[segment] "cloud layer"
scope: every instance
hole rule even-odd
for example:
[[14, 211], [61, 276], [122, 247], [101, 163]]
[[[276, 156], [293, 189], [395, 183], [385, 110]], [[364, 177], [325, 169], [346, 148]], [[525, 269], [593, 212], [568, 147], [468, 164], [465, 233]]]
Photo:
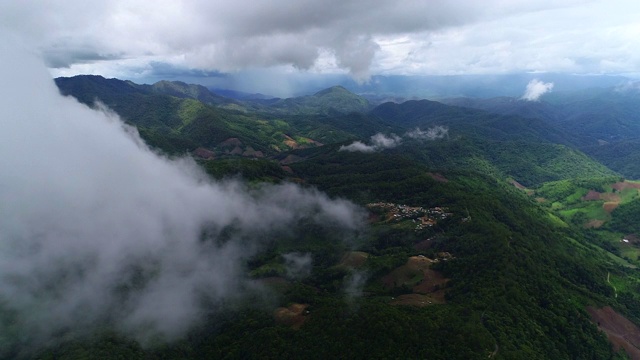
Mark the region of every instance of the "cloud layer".
[[154, 75], [154, 63], [170, 64], [179, 69], [231, 72], [274, 67], [285, 71], [308, 70], [314, 72], [349, 72], [356, 80], [364, 81], [372, 74], [485, 74], [542, 71], [582, 73], [638, 73], [639, 50], [632, 45], [640, 34], [636, 19], [640, 16], [640, 3], [626, 0], [498, 1], [471, 2], [462, 0], [397, 2], [386, 0], [332, 0], [320, 2], [309, 0], [276, 0], [264, 2], [245, 0], [184, 1], [102, 0], [87, 2], [72, 0], [61, 2], [1, 2], [0, 11], [5, 16], [0, 28], [16, 33], [26, 42], [38, 47], [46, 57], [49, 66], [57, 68], [56, 75], [86, 73], [140, 79]]
[[[330, 199], [316, 191], [303, 189], [292, 184], [272, 185], [249, 189], [239, 182], [212, 183], [190, 159], [169, 160], [158, 156], [144, 145], [134, 129], [128, 128], [111, 112], [90, 109], [72, 99], [60, 96], [45, 67], [39, 60], [4, 41], [0, 41], [0, 53], [2, 57], [0, 97], [0, 120], [3, 130], [0, 134], [0, 333], [1, 355], [15, 347], [27, 348], [72, 331], [81, 332], [109, 324], [123, 332], [137, 336], [142, 340], [156, 336], [171, 339], [179, 336], [223, 300], [235, 298], [252, 286], [243, 275], [242, 262], [254, 253], [272, 234], [286, 234], [301, 221], [318, 223], [335, 229], [345, 236], [351, 236], [363, 223], [361, 210], [347, 201]], [[304, 271], [305, 262], [294, 262], [296, 272]]]

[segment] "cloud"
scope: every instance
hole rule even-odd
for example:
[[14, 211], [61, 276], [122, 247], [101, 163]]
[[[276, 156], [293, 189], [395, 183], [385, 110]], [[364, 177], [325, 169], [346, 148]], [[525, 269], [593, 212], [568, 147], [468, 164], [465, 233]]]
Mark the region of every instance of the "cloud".
[[371, 139], [372, 143], [375, 148], [382, 149], [391, 148], [395, 147], [400, 144], [401, 138], [394, 134], [390, 134], [389, 136], [379, 133], [372, 136]]
[[356, 141], [349, 145], [344, 145], [339, 148], [339, 151], [360, 152], [368, 153], [373, 152], [379, 151], [390, 148], [394, 148], [400, 144], [402, 139], [395, 134], [385, 135], [381, 133], [377, 133], [371, 137], [371, 145], [367, 145], [360, 141]]
[[[358, 81], [367, 81], [371, 74], [415, 74], [512, 73], [516, 71], [565, 71], [591, 73], [634, 71], [640, 53], [630, 45], [640, 32], [636, 20], [640, 12], [640, 5], [632, 2], [567, 0], [559, 1], [517, 1], [489, 0], [481, 2], [470, 2], [465, 0], [396, 2], [387, 0], [330, 0], [321, 2], [310, 0], [277, 0], [262, 2], [247, 0], [194, 0], [190, 1], [98, 0], [88, 3], [78, 0], [60, 2], [1, 2], [0, 12], [6, 16], [0, 27], [18, 33], [28, 43], [39, 48], [51, 66], [68, 71], [56, 74], [67, 76], [81, 71], [109, 76], [145, 76], [134, 72], [150, 62], [162, 62], [181, 68], [234, 73], [242, 70], [286, 66], [289, 70], [331, 73], [347, 72]], [[590, 59], [586, 65], [580, 59]], [[587, 18], [590, 26], [583, 26]]]
[[282, 255], [285, 261], [286, 270], [286, 274], [288, 278], [293, 279], [299, 279], [307, 277], [311, 272], [313, 260], [310, 253], [303, 253], [293, 252]]
[[428, 129], [424, 131], [419, 128], [417, 128], [414, 130], [406, 133], [405, 136], [413, 139], [426, 140], [430, 140], [432, 141], [437, 139], [441, 139], [448, 136], [448, 127], [444, 126], [437, 125]]
[[636, 92], [640, 91], [640, 81], [636, 81], [630, 80], [618, 85], [615, 87], [615, 91], [621, 93]]
[[348, 301], [353, 301], [354, 298], [361, 297], [363, 293], [363, 288], [366, 283], [368, 276], [366, 272], [354, 270], [345, 278], [344, 289]]
[[346, 146], [344, 145], [339, 148], [339, 151], [358, 152], [369, 153], [377, 151], [377, 149], [373, 146], [367, 145], [363, 143], [360, 141], [356, 141], [351, 144]]
[[[371, 137], [371, 145], [368, 145], [360, 141], [356, 141], [348, 145], [344, 145], [339, 148], [339, 151], [359, 152], [368, 153], [375, 152], [399, 146], [402, 142], [402, 138], [394, 134], [386, 135], [378, 133]], [[418, 128], [405, 134], [404, 137], [421, 140], [431, 140], [441, 139], [448, 136], [448, 127], [437, 125], [425, 131]]]
[[[89, 334], [93, 328], [109, 326], [143, 341], [156, 336], [170, 340], [180, 336], [222, 302], [240, 296], [254, 287], [244, 276], [243, 264], [273, 235], [285, 236], [309, 221], [331, 228], [338, 237], [352, 238], [364, 223], [363, 210], [344, 200], [332, 200], [320, 192], [289, 184], [248, 187], [238, 182], [212, 182], [191, 159], [170, 160], [157, 155], [145, 146], [133, 128], [127, 127], [110, 111], [90, 109], [71, 98], [60, 96], [42, 61], [6, 41], [0, 41], [2, 58], [0, 94], [0, 208], [0, 345], [0, 358], [57, 338], [80, 333]], [[292, 269], [304, 270], [305, 262], [293, 261]]]
[[279, 0], [259, 3], [247, 0], [233, 1], [160, 1], [152, 4], [141, 0], [117, 1], [97, 1], [92, 8], [79, 1], [39, 4], [3, 4], [0, 9], [10, 20], [3, 27], [20, 33], [41, 49], [49, 64], [56, 67], [69, 67], [92, 60], [98, 63], [105, 59], [116, 57], [120, 59], [146, 58], [150, 61], [172, 58], [184, 65], [203, 69], [230, 72], [248, 68], [288, 65], [298, 69], [312, 69], [324, 54], [334, 59], [338, 68], [346, 70], [358, 81], [368, 80], [370, 66], [379, 48], [375, 37], [380, 34], [393, 34], [422, 29], [434, 29], [476, 18], [480, 12], [467, 10], [470, 6], [462, 1], [426, 3], [417, 2], [401, 6], [386, 0], [365, 1], [361, 0], [342, 1], [332, 0], [320, 3], [310, 0], [291, 1]]
[[539, 101], [539, 98], [544, 94], [552, 90], [555, 84], [551, 83], [545, 83], [537, 79], [532, 79], [528, 84], [526, 88], [525, 93], [521, 98], [522, 100], [531, 101]]

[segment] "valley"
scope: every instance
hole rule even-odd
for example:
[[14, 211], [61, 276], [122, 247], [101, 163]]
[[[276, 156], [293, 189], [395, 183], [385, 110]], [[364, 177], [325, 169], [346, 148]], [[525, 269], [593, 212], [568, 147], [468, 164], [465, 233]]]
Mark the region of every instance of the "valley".
[[[228, 99], [199, 86], [165, 81], [150, 86], [93, 76], [55, 79], [60, 92], [94, 108], [98, 100], [135, 128], [156, 155], [192, 158], [213, 183], [240, 184], [259, 194], [271, 184], [288, 185], [325, 193], [331, 201], [348, 201], [357, 205], [367, 221], [348, 233], [334, 220], [326, 220], [313, 207], [278, 231], [247, 233], [239, 240], [251, 247], [250, 255], [239, 257], [243, 290], [218, 302], [203, 294], [199, 321], [182, 336], [168, 340], [158, 336], [151, 347], [119, 331], [116, 323], [107, 322], [85, 334], [70, 332], [30, 356], [45, 359], [69, 359], [99, 354], [100, 358], [359, 358], [368, 353], [380, 358], [475, 359], [636, 358], [637, 344], [601, 318], [603, 311], [617, 323], [640, 324], [640, 229], [636, 220], [640, 203], [640, 182], [632, 180], [635, 173], [599, 160], [587, 145], [589, 134], [550, 121], [558, 116], [524, 107], [503, 108], [512, 102], [486, 100], [412, 101], [375, 105], [339, 86], [302, 97], [287, 99]], [[124, 294], [142, 292], [155, 275], [142, 260]], [[242, 220], [202, 235], [203, 243], [226, 244], [240, 228]], [[4, 340], [13, 346], [4, 357], [22, 355], [19, 343]], [[11, 313], [1, 311], [3, 324], [12, 324]], [[342, 151], [357, 142], [364, 151]], [[11, 327], [16, 337], [23, 336], [19, 327]], [[606, 144], [614, 144], [615, 135], [608, 135]], [[246, 221], [261, 223], [260, 214]], [[532, 108], [552, 105], [531, 102]], [[259, 244], [248, 241], [258, 236]]]

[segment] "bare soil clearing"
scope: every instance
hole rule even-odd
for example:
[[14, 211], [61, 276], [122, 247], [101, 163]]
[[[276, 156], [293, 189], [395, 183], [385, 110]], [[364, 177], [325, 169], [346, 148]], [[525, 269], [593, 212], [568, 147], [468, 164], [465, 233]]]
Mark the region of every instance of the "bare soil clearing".
[[593, 190], [589, 190], [589, 191], [586, 195], [582, 197], [582, 200], [585, 201], [599, 200], [600, 198], [601, 193], [597, 192]]
[[605, 202], [603, 205], [603, 209], [609, 214], [619, 206], [619, 202]]
[[612, 188], [616, 190], [621, 191], [628, 188], [639, 189], [640, 189], [640, 183], [634, 183], [626, 181], [622, 182], [619, 182], [612, 185]]
[[526, 188], [526, 187], [515, 180], [511, 179], [513, 180], [508, 181], [517, 188], [521, 190], [525, 190]]
[[406, 305], [425, 306], [433, 304], [441, 304], [445, 303], [444, 292], [443, 288], [449, 280], [440, 273], [430, 268], [433, 263], [437, 261], [423, 256], [413, 256], [408, 259], [406, 264], [394, 270], [382, 279], [384, 286], [390, 289], [400, 287], [409, 287], [413, 293], [400, 295], [390, 303], [393, 305]]
[[445, 178], [442, 174], [438, 173], [428, 173], [428, 175], [432, 177], [435, 180], [439, 182], [447, 183], [449, 180]]
[[597, 220], [593, 219], [595, 220], [591, 220], [584, 225], [585, 228], [597, 228], [601, 227], [604, 223], [604, 221], [602, 220]]
[[338, 265], [340, 266], [344, 266], [352, 268], [359, 268], [363, 266], [366, 262], [369, 255], [368, 253], [359, 251], [352, 251], [348, 252], [343, 256]]
[[444, 290], [438, 290], [440, 291], [429, 294], [406, 294], [398, 296], [389, 303], [392, 305], [407, 305], [412, 306], [423, 307], [432, 305], [437, 304], [445, 304], [444, 294]]
[[606, 333], [607, 337], [612, 344], [615, 351], [619, 351], [622, 347], [627, 353], [632, 360], [640, 360], [640, 328], [624, 317], [614, 311], [611, 307], [607, 306], [599, 309], [592, 307], [587, 307], [587, 311], [591, 316], [593, 322], [597, 324], [599, 328]]
[[302, 304], [294, 303], [287, 307], [283, 307], [276, 309], [274, 313], [274, 317], [277, 323], [280, 324], [289, 326], [293, 329], [297, 330], [303, 325], [307, 318], [306, 315], [306, 310], [309, 305], [307, 304]]

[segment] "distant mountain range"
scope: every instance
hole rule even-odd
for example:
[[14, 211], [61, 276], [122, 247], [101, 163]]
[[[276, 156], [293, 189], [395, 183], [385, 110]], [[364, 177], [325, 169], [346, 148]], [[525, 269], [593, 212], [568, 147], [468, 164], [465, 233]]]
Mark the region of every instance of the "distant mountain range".
[[[175, 82], [162, 81], [152, 85], [138, 85], [131, 82], [92, 76], [71, 77], [55, 79], [63, 94], [73, 95], [89, 105], [98, 98], [119, 113], [125, 120], [139, 127], [142, 136], [151, 144], [171, 153], [199, 150], [200, 155], [220, 156], [271, 157], [292, 150], [342, 142], [352, 139], [365, 139], [377, 133], [404, 135], [412, 131], [424, 131], [436, 127], [447, 128], [449, 141], [413, 141], [408, 136], [395, 151], [405, 151], [432, 167], [476, 167], [479, 172], [483, 166], [490, 166], [493, 172], [513, 177], [522, 183], [531, 185], [547, 181], [591, 175], [610, 175], [614, 173], [583, 155], [578, 148], [588, 144], [588, 134], [577, 132], [557, 119], [561, 114], [559, 106], [544, 102], [528, 102], [508, 98], [482, 99], [452, 99], [445, 101], [454, 106], [428, 100], [408, 101], [401, 104], [385, 103], [373, 108], [367, 100], [337, 85], [308, 96], [284, 99], [262, 99], [240, 100], [222, 97], [201, 86]], [[560, 164], [567, 161], [581, 166], [564, 167]]]
[[545, 97], [544, 101], [534, 102], [502, 97], [485, 99], [475, 98], [461, 98], [443, 99], [442, 102], [453, 105], [485, 110], [492, 113], [510, 115], [533, 119], [542, 120], [563, 131], [564, 137], [570, 144], [595, 158], [612, 169], [632, 178], [640, 178], [640, 118], [640, 114], [637, 110], [640, 99], [640, 91], [636, 83], [628, 83], [623, 86], [590, 89], [573, 92], [552, 93]]

